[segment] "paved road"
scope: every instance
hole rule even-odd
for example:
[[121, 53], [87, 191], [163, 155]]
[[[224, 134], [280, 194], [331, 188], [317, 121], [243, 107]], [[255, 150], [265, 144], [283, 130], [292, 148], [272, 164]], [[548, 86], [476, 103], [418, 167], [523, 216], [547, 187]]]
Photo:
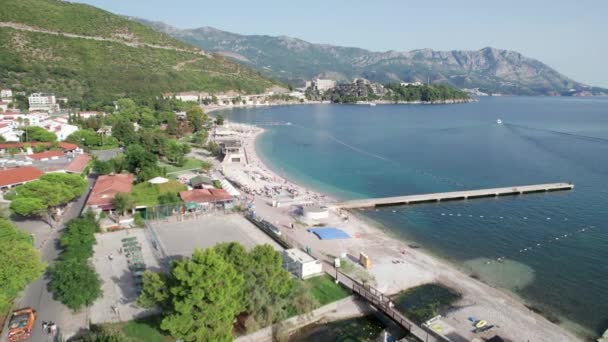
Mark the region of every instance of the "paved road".
[[[36, 342], [42, 342], [53, 341], [53, 338], [44, 332], [41, 325], [42, 321], [52, 321], [56, 323], [58, 327], [58, 333], [68, 336], [75, 334], [80, 330], [88, 327], [87, 311], [85, 308], [78, 313], [74, 313], [64, 305], [52, 298], [52, 294], [47, 291], [47, 286], [48, 280], [44, 275], [33, 282], [25, 289], [22, 297], [16, 304], [16, 308], [27, 307], [32, 307], [36, 310], [38, 315], [35, 328], [29, 341]], [[65, 226], [68, 221], [79, 216], [83, 208], [90, 191], [90, 187], [94, 184], [96, 178], [89, 178], [87, 190], [81, 197], [74, 202], [63, 216], [59, 225], [60, 229], [54, 229], [40, 250], [42, 259], [50, 265], [59, 256], [59, 237]], [[0, 341], [7, 341], [7, 333], [5, 328]]]

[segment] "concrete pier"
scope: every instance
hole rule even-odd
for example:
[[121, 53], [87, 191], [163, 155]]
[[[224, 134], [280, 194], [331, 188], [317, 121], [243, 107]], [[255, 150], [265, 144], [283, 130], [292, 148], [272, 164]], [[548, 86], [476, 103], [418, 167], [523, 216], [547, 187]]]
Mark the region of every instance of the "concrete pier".
[[404, 205], [429, 202], [436, 202], [454, 200], [464, 200], [478, 198], [503, 196], [545, 192], [553, 191], [572, 190], [575, 184], [569, 183], [550, 183], [548, 184], [528, 185], [475, 190], [458, 191], [437, 193], [412, 195], [354, 200], [338, 203], [334, 207], [343, 209], [366, 208], [381, 206], [398, 205]]

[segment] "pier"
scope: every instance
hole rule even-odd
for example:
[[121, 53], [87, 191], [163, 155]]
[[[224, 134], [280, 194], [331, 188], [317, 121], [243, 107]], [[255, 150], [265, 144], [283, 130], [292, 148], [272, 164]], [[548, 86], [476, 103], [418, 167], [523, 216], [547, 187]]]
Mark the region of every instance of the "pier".
[[401, 205], [458, 200], [516, 195], [557, 191], [572, 190], [575, 184], [569, 183], [549, 183], [543, 184], [518, 186], [473, 190], [458, 191], [413, 195], [363, 199], [347, 201], [335, 204], [333, 208], [344, 209], [369, 208], [381, 206]]

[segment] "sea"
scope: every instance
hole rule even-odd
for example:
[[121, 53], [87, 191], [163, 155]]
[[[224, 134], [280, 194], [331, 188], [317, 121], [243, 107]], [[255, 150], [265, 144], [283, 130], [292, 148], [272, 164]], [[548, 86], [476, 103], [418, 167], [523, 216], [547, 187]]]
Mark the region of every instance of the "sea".
[[234, 109], [221, 112], [228, 120], [259, 125], [267, 130], [255, 143], [262, 158], [275, 171], [293, 181], [340, 199], [352, 199], [571, 181], [575, 190], [506, 197], [435, 203], [367, 210], [360, 213], [395, 236], [417, 245], [486, 283], [515, 295], [528, 305], [551, 319], [584, 336], [600, 335], [608, 326], [608, 98], [540, 97], [484, 97], [473, 103], [446, 105], [340, 105], [326, 104]]

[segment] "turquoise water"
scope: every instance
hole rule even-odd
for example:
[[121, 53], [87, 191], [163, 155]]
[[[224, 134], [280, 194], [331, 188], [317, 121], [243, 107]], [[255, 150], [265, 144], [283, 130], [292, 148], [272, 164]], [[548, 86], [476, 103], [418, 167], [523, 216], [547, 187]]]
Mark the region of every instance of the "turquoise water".
[[[352, 105], [314, 105], [234, 110], [223, 113], [231, 120], [251, 123], [288, 122], [292, 125], [266, 126], [267, 132], [258, 141], [258, 149], [272, 168], [295, 181], [343, 199], [410, 194], [564, 181], [573, 181], [576, 186], [574, 191], [512, 197], [431, 204], [366, 211], [365, 215], [385, 226], [398, 236], [416, 242], [433, 253], [447, 259], [484, 281], [513, 292], [541, 310], [578, 323], [597, 334], [608, 327], [608, 196], [608, 98], [544, 98], [504, 97], [500, 98], [482, 98], [479, 102], [459, 105], [390, 105], [373, 107]], [[497, 125], [496, 118], [501, 118], [505, 124]], [[504, 257], [506, 262], [495, 262], [498, 257]]]

